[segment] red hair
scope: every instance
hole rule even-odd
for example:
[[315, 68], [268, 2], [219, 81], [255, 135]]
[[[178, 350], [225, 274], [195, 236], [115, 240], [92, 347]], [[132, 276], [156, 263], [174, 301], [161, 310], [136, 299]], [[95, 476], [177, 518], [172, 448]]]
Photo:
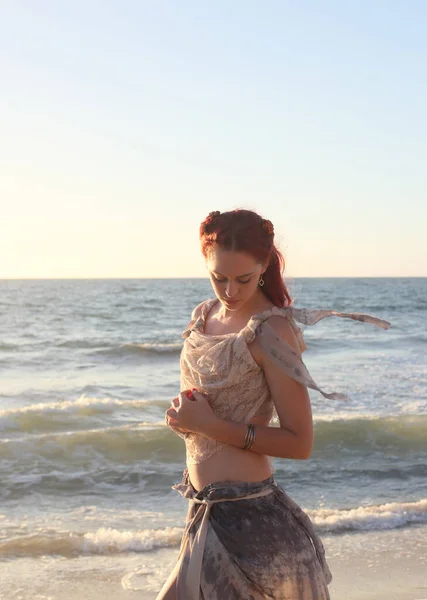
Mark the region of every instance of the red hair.
[[217, 246], [228, 251], [244, 252], [252, 256], [260, 264], [268, 262], [268, 266], [263, 276], [265, 283], [261, 288], [263, 292], [275, 306], [282, 307], [292, 305], [292, 300], [283, 279], [283, 274], [285, 263], [283, 255], [274, 244], [274, 229], [272, 223], [253, 211], [244, 209], [238, 209], [222, 213], [218, 211], [211, 212], [205, 220], [200, 224], [200, 239], [202, 252], [206, 259], [211, 248]]

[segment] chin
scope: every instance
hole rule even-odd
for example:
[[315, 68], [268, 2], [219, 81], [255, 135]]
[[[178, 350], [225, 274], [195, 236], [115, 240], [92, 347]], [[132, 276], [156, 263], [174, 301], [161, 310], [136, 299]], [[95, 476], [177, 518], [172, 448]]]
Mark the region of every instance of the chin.
[[237, 310], [241, 308], [245, 303], [245, 300], [241, 299], [237, 301], [229, 303], [226, 299], [222, 298], [221, 297], [221, 301], [227, 309], [228, 310]]
[[240, 308], [240, 304], [236, 305], [230, 305], [226, 303], [224, 303], [225, 308], [229, 311], [235, 311], [239, 309]]

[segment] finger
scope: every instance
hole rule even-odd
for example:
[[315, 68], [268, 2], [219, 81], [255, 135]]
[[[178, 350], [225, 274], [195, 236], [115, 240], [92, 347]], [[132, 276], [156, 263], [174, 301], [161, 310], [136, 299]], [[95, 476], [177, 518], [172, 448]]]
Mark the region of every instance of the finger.
[[166, 413], [165, 417], [165, 421], [168, 426], [174, 426], [178, 425], [178, 421], [172, 416], [167, 413]]
[[185, 431], [179, 423], [173, 420], [170, 420], [169, 423], [169, 427], [170, 427], [175, 430], [184, 432]]
[[166, 415], [170, 418], [172, 419], [176, 419], [178, 415], [176, 410], [175, 409], [171, 407], [166, 411]]
[[194, 396], [198, 396], [196, 395], [207, 397], [209, 394], [206, 392], [195, 389], [197, 388], [192, 388], [192, 389], [188, 391]]
[[179, 406], [183, 405], [186, 402], [195, 400], [194, 396], [189, 395], [189, 394], [191, 391], [190, 389], [189, 391], [185, 391], [180, 393], [178, 399], [179, 397]]
[[199, 401], [206, 400], [204, 401], [208, 400], [208, 394], [206, 393], [200, 392], [196, 390], [191, 393], [193, 394], [192, 396], [193, 400]]

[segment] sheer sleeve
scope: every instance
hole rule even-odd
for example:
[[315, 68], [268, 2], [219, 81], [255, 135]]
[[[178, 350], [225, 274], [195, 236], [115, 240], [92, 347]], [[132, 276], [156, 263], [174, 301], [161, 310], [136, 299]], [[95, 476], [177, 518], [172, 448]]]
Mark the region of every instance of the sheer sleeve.
[[288, 309], [295, 320], [306, 325], [313, 325], [325, 318], [333, 316], [341, 317], [368, 323], [381, 328], [386, 329], [390, 328], [390, 323], [388, 321], [363, 313], [344, 313], [329, 309], [311, 309], [291, 307]]
[[[285, 374], [309, 388], [319, 391], [326, 398], [336, 400], [348, 400], [348, 394], [333, 392], [327, 393], [316, 384], [299, 354], [278, 334], [268, 321], [264, 320], [258, 324], [255, 333], [264, 355], [281, 369]], [[332, 316], [337, 316], [369, 323], [387, 330], [391, 323], [363, 313], [342, 313], [332, 310], [320, 310], [298, 309], [289, 306], [287, 315], [281, 308], [272, 313], [288, 317], [289, 321], [297, 336], [301, 352], [306, 348], [301, 331], [295, 322], [295, 320], [307, 325], [313, 325], [324, 318]]]

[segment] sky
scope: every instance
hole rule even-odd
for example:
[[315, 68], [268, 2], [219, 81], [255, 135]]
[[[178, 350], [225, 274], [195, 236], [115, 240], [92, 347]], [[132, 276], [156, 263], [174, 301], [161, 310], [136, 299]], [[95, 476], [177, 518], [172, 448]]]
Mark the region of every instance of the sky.
[[294, 1], [287, 0], [143, 1], [20, 1], [0, 3], [0, 278], [207, 277], [199, 247], [198, 224], [213, 210], [252, 208], [274, 223], [277, 243], [286, 257], [286, 273], [293, 277], [388, 276], [427, 276], [427, 66], [427, 4], [424, 0]]

